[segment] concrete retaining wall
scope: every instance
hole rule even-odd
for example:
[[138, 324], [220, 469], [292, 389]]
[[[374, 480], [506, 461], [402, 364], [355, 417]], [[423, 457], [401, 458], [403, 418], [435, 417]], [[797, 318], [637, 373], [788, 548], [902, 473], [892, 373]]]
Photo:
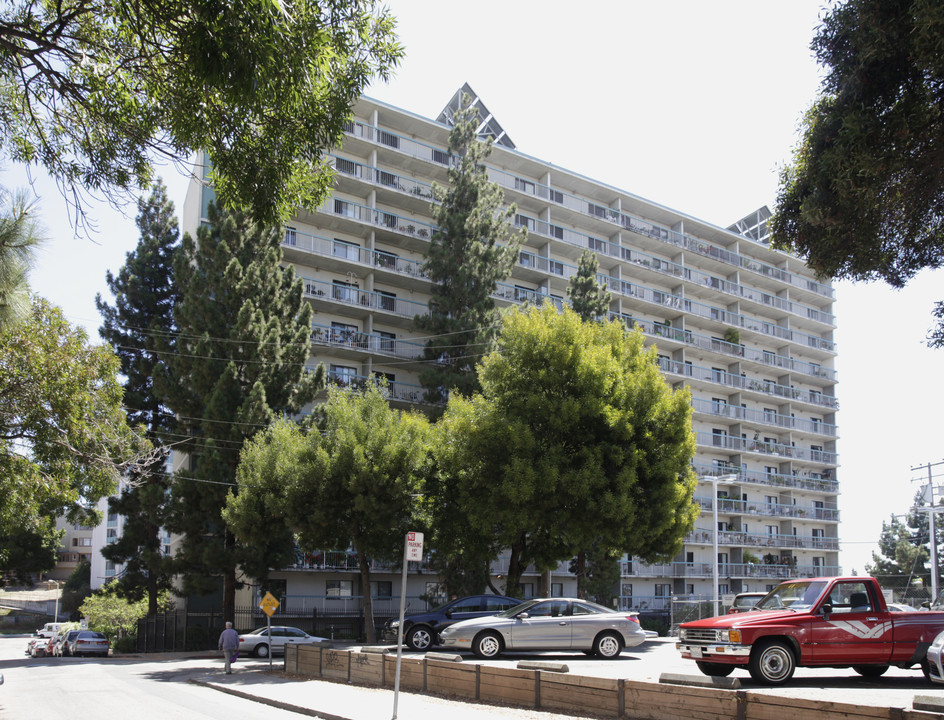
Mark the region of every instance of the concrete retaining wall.
[[[538, 670], [499, 668], [479, 664], [412, 658], [401, 658], [400, 689], [406, 691], [429, 693], [456, 699], [500, 703], [557, 712], [639, 720], [777, 720], [814, 717], [818, 720], [926, 720], [942, 717], [939, 713], [892, 707], [868, 707], [850, 704], [780, 697], [740, 690], [719, 689], [590, 677]], [[393, 654], [342, 650], [305, 645], [287, 645], [284, 666], [286, 672], [318, 679], [394, 688], [397, 657]]]

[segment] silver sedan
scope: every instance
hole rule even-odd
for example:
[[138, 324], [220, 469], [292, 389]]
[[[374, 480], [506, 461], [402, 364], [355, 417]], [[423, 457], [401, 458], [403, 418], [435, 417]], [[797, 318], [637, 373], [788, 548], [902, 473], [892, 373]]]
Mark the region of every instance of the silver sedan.
[[624, 647], [633, 647], [645, 641], [646, 633], [641, 627], [636, 613], [614, 611], [593, 602], [567, 598], [531, 599], [500, 614], [461, 621], [449, 626], [440, 633], [440, 642], [444, 649], [471, 650], [480, 658], [494, 658], [504, 651], [535, 650], [580, 651], [608, 659], [617, 658]]

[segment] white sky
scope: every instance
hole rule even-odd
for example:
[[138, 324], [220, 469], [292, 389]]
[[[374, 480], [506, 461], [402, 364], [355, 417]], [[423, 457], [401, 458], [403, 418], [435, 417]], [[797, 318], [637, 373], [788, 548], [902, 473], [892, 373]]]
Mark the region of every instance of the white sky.
[[[435, 117], [462, 83], [468, 82], [497, 118], [520, 151], [724, 227], [764, 204], [774, 206], [778, 168], [789, 160], [799, 121], [818, 89], [819, 71], [808, 48], [823, 4], [818, 0], [718, 0], [684, 0], [564, 3], [557, 0], [482, 0], [462, 5], [424, 0], [393, 0], [389, 3], [408, 54], [391, 82], [368, 88], [368, 95], [424, 116]], [[926, 272], [900, 293], [878, 284], [838, 284], [838, 346], [842, 564], [846, 572], [865, 570], [885, 519], [907, 511], [917, 487], [910, 479], [927, 475], [911, 467], [944, 459], [939, 418], [944, 398], [944, 374], [935, 371], [944, 355], [924, 346], [934, 300], [944, 299], [944, 274]], [[94, 306], [95, 292], [106, 294], [105, 270], [117, 271], [138, 240], [133, 205], [123, 215], [101, 204], [91, 210], [100, 230], [92, 241], [74, 237], [63, 201], [50, 181], [39, 178], [34, 186], [41, 197], [44, 222], [52, 236], [31, 279], [35, 291], [61, 305], [72, 322], [86, 326], [94, 338], [100, 321]], [[169, 169], [164, 177], [179, 214], [182, 209], [186, 180]], [[27, 181], [21, 168], [0, 172], [0, 185], [17, 188]]]

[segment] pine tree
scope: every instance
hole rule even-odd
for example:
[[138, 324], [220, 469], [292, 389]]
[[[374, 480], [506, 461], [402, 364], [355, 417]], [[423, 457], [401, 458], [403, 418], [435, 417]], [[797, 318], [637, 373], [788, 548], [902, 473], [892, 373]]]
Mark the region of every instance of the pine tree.
[[184, 576], [184, 592], [206, 594], [219, 589], [222, 575], [222, 611], [226, 620], [234, 620], [237, 567], [245, 562], [256, 566], [261, 562], [252, 548], [239, 545], [220, 517], [228, 492], [236, 493], [236, 471], [243, 442], [281, 414], [295, 412], [313, 396], [316, 375], [305, 375], [305, 362], [309, 356], [311, 307], [304, 301], [302, 284], [291, 268], [281, 268], [281, 229], [258, 226], [243, 215], [221, 210], [212, 205], [207, 209], [209, 222], [198, 229], [196, 242], [186, 233], [174, 264], [179, 296], [174, 313], [177, 328], [176, 345], [159, 383], [177, 417], [175, 437], [185, 439], [177, 446], [188, 455], [188, 463], [174, 474], [170, 528], [185, 535], [174, 560]]
[[580, 259], [577, 272], [570, 278], [567, 292], [573, 309], [581, 319], [588, 321], [605, 318], [609, 308], [611, 296], [607, 289], [606, 284], [600, 285], [598, 281], [598, 260], [596, 254], [585, 249]]
[[455, 390], [468, 396], [479, 387], [473, 367], [496, 335], [499, 315], [492, 297], [499, 281], [509, 276], [526, 235], [526, 230], [514, 231], [509, 223], [517, 210], [514, 204], [503, 210], [503, 194], [498, 184], [489, 182], [485, 162], [492, 150], [491, 138], [484, 143], [476, 138], [477, 110], [469, 105], [471, 98], [464, 96], [464, 108], [456, 113], [449, 141], [450, 161], [449, 188], [434, 186], [434, 195], [439, 203], [435, 210], [438, 228], [434, 233], [426, 260], [426, 271], [433, 282], [428, 315], [416, 317], [416, 326], [430, 335], [424, 358], [437, 364], [421, 372], [420, 381], [426, 389], [426, 400], [441, 403], [447, 392]]
[[[171, 416], [154, 387], [155, 370], [163, 361], [161, 351], [173, 331], [172, 312], [176, 295], [173, 273], [173, 258], [178, 246], [179, 232], [173, 204], [167, 197], [165, 186], [158, 180], [147, 200], [139, 199], [136, 222], [141, 235], [136, 249], [129, 253], [117, 277], [107, 272], [106, 281], [115, 301], [115, 306], [108, 305], [99, 294], [95, 301], [104, 320], [99, 335], [111, 344], [120, 360], [125, 392], [124, 400], [130, 424], [143, 426], [150, 441], [156, 445], [171, 426]], [[134, 469], [129, 478], [130, 482], [120, 495], [109, 499], [109, 511], [125, 516], [122, 535], [117, 541], [102, 549], [105, 559], [125, 565], [125, 572], [118, 581], [117, 591], [135, 601], [147, 596], [149, 613], [157, 613], [159, 593], [170, 586], [170, 573], [167, 560], [162, 552], [161, 531], [166, 519], [166, 502], [169, 479], [165, 470], [165, 452], [156, 454], [149, 462]]]
[[0, 186], [0, 328], [28, 316], [31, 308], [29, 296], [28, 273], [33, 264], [36, 248], [43, 239], [35, 218], [36, 210], [35, 203], [30, 203], [22, 192], [12, 193]]

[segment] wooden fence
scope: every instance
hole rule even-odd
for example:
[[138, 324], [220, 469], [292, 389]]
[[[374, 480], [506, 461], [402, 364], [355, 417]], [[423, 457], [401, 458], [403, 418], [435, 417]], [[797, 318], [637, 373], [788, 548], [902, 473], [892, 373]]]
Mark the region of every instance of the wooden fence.
[[[812, 718], [818, 720], [925, 720], [942, 717], [939, 713], [892, 707], [875, 707], [774, 696], [746, 691], [588, 677], [541, 670], [501, 668], [429, 658], [401, 658], [400, 687], [405, 691], [428, 693], [460, 700], [505, 704], [562, 713], [639, 720], [779, 720], [789, 717]], [[368, 686], [393, 688], [395, 682], [396, 654], [341, 650], [313, 645], [287, 645], [284, 663], [285, 672], [318, 679]]]

